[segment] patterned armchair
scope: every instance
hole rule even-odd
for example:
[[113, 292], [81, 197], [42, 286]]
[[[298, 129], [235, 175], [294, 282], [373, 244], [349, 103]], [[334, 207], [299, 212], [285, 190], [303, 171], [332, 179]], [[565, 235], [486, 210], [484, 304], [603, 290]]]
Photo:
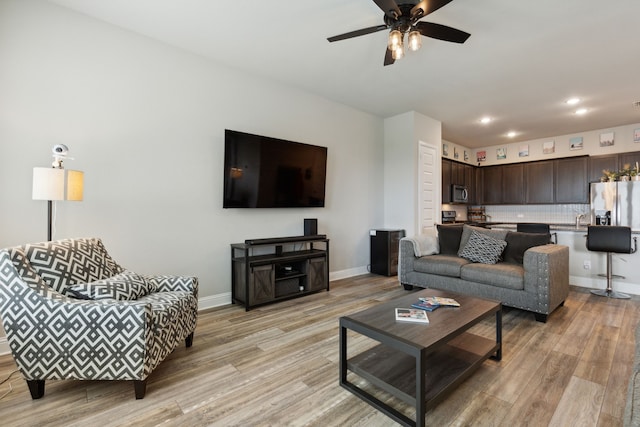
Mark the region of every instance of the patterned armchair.
[[0, 314], [12, 354], [29, 387], [32, 399], [43, 397], [45, 380], [54, 379], [107, 380], [133, 380], [136, 398], [141, 400], [145, 396], [147, 376], [183, 341], [191, 348], [197, 317], [198, 280], [194, 277], [164, 276], [144, 276], [125, 270], [110, 257], [99, 238], [72, 239], [34, 244], [0, 250]]

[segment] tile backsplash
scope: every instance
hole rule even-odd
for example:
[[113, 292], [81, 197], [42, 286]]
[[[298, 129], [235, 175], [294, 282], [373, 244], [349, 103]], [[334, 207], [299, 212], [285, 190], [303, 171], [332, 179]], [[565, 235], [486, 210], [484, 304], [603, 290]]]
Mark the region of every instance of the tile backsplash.
[[487, 221], [492, 223], [501, 222], [517, 223], [518, 222], [538, 222], [554, 224], [575, 224], [577, 215], [582, 214], [586, 215], [581, 222], [585, 224], [589, 222], [590, 208], [590, 204], [560, 204], [558, 205], [497, 205], [485, 206], [485, 212], [488, 217]]

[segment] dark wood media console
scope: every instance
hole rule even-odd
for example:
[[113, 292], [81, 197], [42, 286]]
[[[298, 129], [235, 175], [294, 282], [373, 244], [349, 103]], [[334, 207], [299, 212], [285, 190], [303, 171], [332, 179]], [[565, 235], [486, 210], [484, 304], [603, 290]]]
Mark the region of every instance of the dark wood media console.
[[[329, 239], [324, 235], [314, 235], [312, 236], [298, 236], [267, 239], [248, 239], [243, 243], [231, 243], [232, 277], [232, 302], [243, 304], [247, 311], [256, 306], [286, 299], [299, 297], [323, 290], [329, 290]], [[320, 244], [321, 248], [316, 247]]]

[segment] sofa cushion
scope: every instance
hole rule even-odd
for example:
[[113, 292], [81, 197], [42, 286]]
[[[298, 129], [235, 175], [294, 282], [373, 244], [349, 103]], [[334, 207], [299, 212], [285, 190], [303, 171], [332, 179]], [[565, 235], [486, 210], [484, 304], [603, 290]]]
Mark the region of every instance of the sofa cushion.
[[547, 234], [516, 232], [509, 231], [506, 236], [507, 247], [505, 249], [503, 255], [503, 260], [506, 262], [512, 262], [522, 264], [523, 262], [524, 252], [528, 249], [532, 247], [544, 245], [549, 243], [549, 237]]
[[524, 269], [522, 265], [502, 263], [494, 264], [470, 263], [461, 267], [461, 279], [498, 287], [516, 290], [524, 290]]
[[67, 295], [76, 298], [81, 299], [102, 300], [106, 299], [123, 300], [135, 300], [152, 292], [155, 290], [155, 286], [147, 281], [141, 276], [133, 272], [126, 271], [109, 278], [88, 283], [81, 283], [73, 285], [67, 288]]
[[454, 255], [447, 255], [440, 254], [427, 256], [416, 259], [414, 263], [414, 270], [418, 272], [445, 276], [454, 277], [460, 277], [461, 267], [470, 263], [468, 260]]
[[487, 264], [494, 264], [498, 262], [503, 251], [507, 245], [507, 241], [492, 238], [492, 237], [472, 231], [469, 240], [461, 252], [460, 256], [473, 262], [477, 262]]
[[471, 226], [464, 224], [463, 229], [462, 236], [461, 236], [459, 249], [457, 253], [459, 256], [466, 245], [470, 237], [472, 231], [475, 231], [481, 234], [489, 236], [495, 239], [501, 240], [505, 240], [506, 235], [508, 231], [506, 230], [493, 230], [481, 227], [477, 227]]
[[463, 230], [462, 225], [437, 225], [439, 242], [439, 253], [443, 255], [457, 255]]

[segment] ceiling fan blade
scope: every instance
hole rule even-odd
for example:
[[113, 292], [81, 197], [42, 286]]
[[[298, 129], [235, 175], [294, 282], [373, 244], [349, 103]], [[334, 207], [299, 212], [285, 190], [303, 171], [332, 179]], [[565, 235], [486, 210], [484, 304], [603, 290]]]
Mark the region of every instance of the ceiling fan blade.
[[374, 0], [375, 3], [389, 18], [396, 19], [403, 14], [402, 13], [396, 2], [393, 0]]
[[429, 22], [419, 22], [414, 25], [422, 35], [428, 37], [451, 42], [460, 43], [464, 43], [470, 36], [470, 34], [460, 30], [447, 26]]
[[386, 50], [384, 61], [384, 66], [390, 65], [394, 64], [395, 60], [393, 57], [392, 52], [388, 47]]
[[[412, 19], [418, 19], [427, 15], [435, 11], [451, 2], [453, 0], [422, 0], [411, 9], [411, 15]], [[423, 12], [420, 15], [420, 10]]]
[[327, 38], [328, 42], [333, 42], [351, 38], [360, 36], [368, 34], [387, 29], [387, 25], [382, 24], [382, 25], [375, 26], [353, 31]]

